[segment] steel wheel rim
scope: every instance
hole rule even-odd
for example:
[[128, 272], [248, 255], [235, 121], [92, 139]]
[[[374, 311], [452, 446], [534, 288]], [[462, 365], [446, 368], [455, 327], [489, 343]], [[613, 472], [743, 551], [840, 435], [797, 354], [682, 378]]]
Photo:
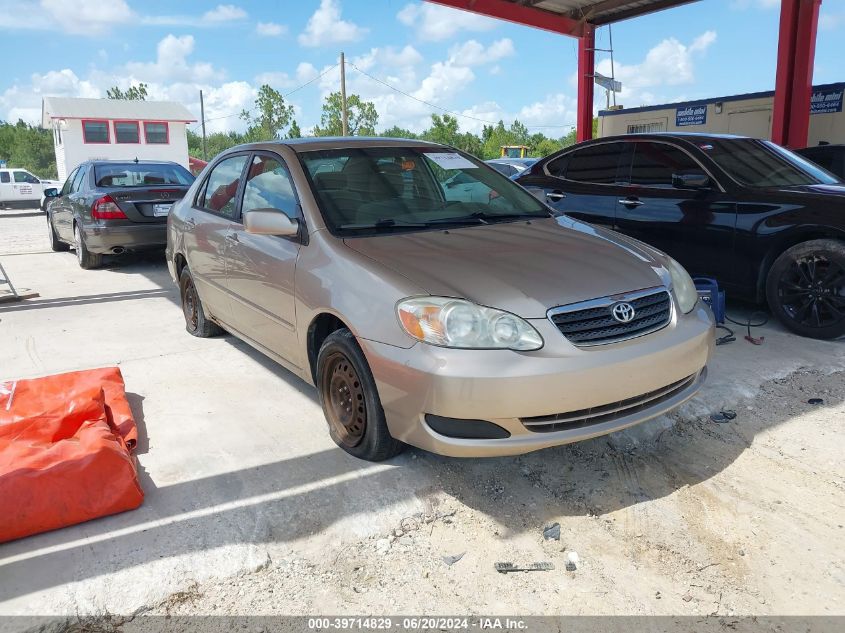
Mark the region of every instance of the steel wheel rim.
[[82, 235], [77, 224], [74, 228], [74, 236], [76, 244], [76, 248], [75, 249], [78, 260], [81, 264], [83, 260], [82, 251]]
[[354, 447], [362, 442], [367, 426], [367, 417], [365, 399], [362, 383], [351, 361], [343, 353], [335, 352], [326, 360], [321, 381], [326, 414], [333, 436], [345, 447]]
[[182, 298], [183, 310], [186, 321], [192, 330], [196, 330], [198, 326], [198, 297], [194, 286], [192, 280], [188, 279], [184, 287], [182, 294]]
[[822, 255], [813, 254], [793, 261], [789, 267], [781, 276], [778, 283], [778, 296], [783, 310], [789, 318], [806, 327], [815, 328], [824, 328], [836, 325], [845, 320], [845, 268], [840, 264]]

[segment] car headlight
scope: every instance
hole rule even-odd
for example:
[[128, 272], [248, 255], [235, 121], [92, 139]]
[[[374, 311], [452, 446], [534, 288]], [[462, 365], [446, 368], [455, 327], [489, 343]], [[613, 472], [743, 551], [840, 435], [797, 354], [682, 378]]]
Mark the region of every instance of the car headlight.
[[399, 321], [405, 331], [415, 339], [443, 347], [475, 349], [509, 349], [522, 351], [537, 350], [543, 346], [543, 338], [526, 320], [510, 313], [477, 305], [465, 300], [441, 297], [420, 297], [402, 300], [397, 305]]
[[665, 266], [669, 273], [671, 278], [672, 288], [680, 310], [684, 314], [689, 313], [695, 306], [698, 300], [698, 295], [697, 290], [692, 279], [685, 269], [673, 258], [666, 256]]

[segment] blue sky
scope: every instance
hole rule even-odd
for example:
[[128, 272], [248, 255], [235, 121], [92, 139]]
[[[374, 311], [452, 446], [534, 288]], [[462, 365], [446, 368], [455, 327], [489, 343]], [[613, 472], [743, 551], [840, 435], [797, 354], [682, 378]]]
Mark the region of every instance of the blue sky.
[[[42, 95], [99, 97], [112, 85], [150, 84], [151, 98], [178, 100], [199, 115], [198, 94], [204, 90], [210, 130], [242, 129], [237, 113], [253, 103], [257, 87], [266, 82], [286, 94], [310, 81], [290, 95], [300, 126], [306, 130], [319, 122], [321, 98], [339, 87], [338, 53], [341, 49], [357, 68], [418, 99], [461, 114], [461, 128], [476, 131], [487, 121], [519, 119], [534, 130], [557, 136], [567, 133], [575, 117], [576, 40], [412, 0], [335, 0], [188, 2], [123, 0], [20, 0], [0, 2], [0, 25], [9, 69], [0, 79], [0, 119], [38, 121]], [[617, 101], [629, 107], [671, 101], [773, 89], [774, 83], [779, 0], [703, 0], [696, 3], [613, 25], [616, 73], [625, 86]], [[437, 109], [403, 95], [350, 67], [347, 71], [348, 90], [376, 103], [382, 128], [397, 124], [419, 132]], [[845, 0], [824, 0], [816, 54], [815, 83], [845, 81], [839, 50], [845, 30]], [[598, 48], [608, 47], [607, 28], [598, 31]], [[598, 70], [610, 74], [607, 56], [599, 53]], [[604, 92], [597, 89], [596, 106], [604, 105]]]

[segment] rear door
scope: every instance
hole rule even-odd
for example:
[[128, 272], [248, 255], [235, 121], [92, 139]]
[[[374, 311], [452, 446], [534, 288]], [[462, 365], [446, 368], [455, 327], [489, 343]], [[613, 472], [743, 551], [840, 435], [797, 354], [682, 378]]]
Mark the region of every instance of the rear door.
[[272, 208], [299, 222], [303, 222], [296, 192], [288, 169], [283, 159], [276, 154], [260, 152], [251, 157], [243, 192], [240, 215], [229, 226], [227, 233], [227, 288], [231, 296], [232, 326], [247, 337], [297, 366], [301, 363], [298, 353], [294, 291], [295, 270], [301, 243], [298, 237], [289, 238], [269, 235], [257, 235], [246, 232], [242, 215], [253, 209]]
[[226, 286], [226, 249], [230, 240], [226, 240], [232, 221], [236, 219], [244, 169], [250, 156], [246, 153], [225, 156], [210, 171], [190, 209], [185, 214], [186, 226], [184, 236], [185, 253], [197, 289], [205, 309], [209, 314], [226, 323], [231, 320], [229, 296]]
[[625, 144], [618, 142], [598, 142], [576, 149], [563, 154], [545, 164], [542, 169], [542, 174], [532, 174], [520, 177], [517, 181], [555, 209], [569, 216], [604, 226], [613, 227], [616, 201], [625, 190], [620, 183], [620, 169], [624, 162]]
[[69, 242], [73, 239], [72, 228], [71, 210], [68, 197], [72, 190], [74, 180], [79, 175], [80, 167], [76, 167], [70, 174], [59, 192], [59, 196], [50, 204], [49, 209], [50, 216], [55, 230], [60, 239]]
[[616, 230], [652, 245], [674, 257], [693, 275], [699, 274], [724, 278], [730, 276], [733, 263], [733, 245], [736, 210], [736, 204], [727, 198], [717, 182], [711, 178], [710, 186], [703, 189], [673, 187], [673, 175], [709, 173], [688, 151], [667, 141], [638, 140], [631, 143], [633, 150], [629, 170], [625, 179], [629, 182], [616, 206]]
[[14, 193], [11, 176], [11, 172], [7, 170], [0, 170], [0, 205], [11, 202], [14, 198]]

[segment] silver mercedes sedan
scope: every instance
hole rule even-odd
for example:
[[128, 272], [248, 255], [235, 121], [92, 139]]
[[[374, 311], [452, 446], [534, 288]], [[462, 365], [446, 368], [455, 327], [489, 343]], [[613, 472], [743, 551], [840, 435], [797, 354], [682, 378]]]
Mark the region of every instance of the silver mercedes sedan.
[[[241, 145], [216, 156], [169, 215], [167, 257], [171, 275], [179, 286], [188, 333], [204, 338], [228, 330], [317, 388], [332, 439], [343, 449], [364, 460], [384, 460], [398, 453], [407, 444], [449, 456], [488, 456], [517, 454], [610, 433], [664, 413], [692, 397], [703, 384], [714, 342], [714, 322], [685, 270], [670, 257], [635, 240], [561, 216], [485, 163], [449, 147], [419, 141], [381, 138], [314, 138]], [[473, 183], [486, 194], [469, 199], [456, 191], [453, 182]]]

